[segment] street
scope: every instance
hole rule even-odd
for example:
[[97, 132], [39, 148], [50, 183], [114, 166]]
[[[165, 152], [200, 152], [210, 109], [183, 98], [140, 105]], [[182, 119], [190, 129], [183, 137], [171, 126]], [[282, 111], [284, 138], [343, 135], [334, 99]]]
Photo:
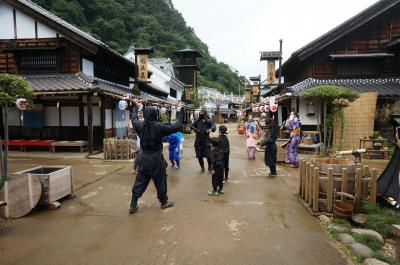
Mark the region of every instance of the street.
[[200, 174], [200, 169], [194, 156], [193, 136], [188, 136], [184, 143], [184, 152], [181, 169], [168, 169], [169, 196], [175, 203], [175, 207], [161, 211], [152, 182], [143, 197], [139, 202], [139, 212], [133, 215], [128, 214], [133, 179], [131, 164], [104, 162], [100, 160], [25, 159], [10, 159], [10, 166], [13, 171], [41, 164], [53, 164], [72, 165], [74, 169], [76, 199], [62, 201], [63, 208], [53, 211], [37, 209], [27, 216], [21, 219], [9, 221], [6, 226], [0, 229], [0, 264], [4, 265], [19, 264], [61, 265], [68, 264], [248, 264], [288, 264], [292, 265], [348, 264], [346, 259], [336, 245], [321, 230], [317, 221], [303, 207], [295, 196], [298, 180], [297, 171], [278, 166], [279, 177], [273, 179], [265, 178], [268, 172], [263, 163], [263, 153], [258, 153], [256, 161], [247, 161], [244, 138], [235, 132], [235, 128], [232, 124], [228, 129], [231, 146], [231, 182], [225, 186], [225, 194], [218, 197], [209, 197], [207, 193], [211, 188], [211, 174]]

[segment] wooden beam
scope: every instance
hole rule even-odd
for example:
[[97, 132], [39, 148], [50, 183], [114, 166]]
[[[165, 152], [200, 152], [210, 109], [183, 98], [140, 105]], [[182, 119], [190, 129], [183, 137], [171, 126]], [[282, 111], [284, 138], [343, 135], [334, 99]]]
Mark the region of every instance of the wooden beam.
[[87, 109], [88, 135], [88, 148], [89, 154], [92, 154], [94, 149], [93, 134], [93, 119], [92, 100], [92, 96], [93, 95], [89, 94], [87, 96]]

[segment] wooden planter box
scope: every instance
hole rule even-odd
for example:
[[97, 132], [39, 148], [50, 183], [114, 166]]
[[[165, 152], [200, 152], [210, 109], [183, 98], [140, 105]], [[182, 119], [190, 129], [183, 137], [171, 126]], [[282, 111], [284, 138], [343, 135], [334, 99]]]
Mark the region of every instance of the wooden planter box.
[[19, 175], [25, 174], [29, 174], [38, 178], [42, 186], [42, 193], [40, 199], [39, 204], [46, 205], [53, 203], [66, 196], [73, 194], [73, 181], [72, 166], [39, 166], [34, 168], [24, 170], [13, 174], [14, 176]]

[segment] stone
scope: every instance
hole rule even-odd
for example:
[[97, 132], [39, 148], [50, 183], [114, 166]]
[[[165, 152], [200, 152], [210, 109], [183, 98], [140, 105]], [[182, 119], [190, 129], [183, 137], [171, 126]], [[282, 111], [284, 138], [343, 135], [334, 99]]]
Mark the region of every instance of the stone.
[[342, 225], [334, 223], [330, 224], [329, 224], [328, 228], [336, 231], [337, 232], [342, 233], [346, 231], [346, 227]]
[[374, 237], [378, 240], [383, 244], [384, 244], [384, 240], [382, 236], [377, 232], [373, 230], [367, 229], [352, 229], [352, 231], [354, 234], [363, 235], [370, 235]]
[[367, 220], [367, 215], [363, 214], [353, 214], [351, 218], [354, 224], [358, 225], [356, 226], [361, 226], [365, 225], [365, 224]]
[[366, 265], [389, 265], [388, 263], [372, 258], [368, 258], [364, 260], [363, 264]]
[[354, 254], [359, 257], [364, 258], [369, 258], [373, 256], [373, 252], [369, 247], [364, 245], [360, 243], [354, 243], [352, 244], [351, 244], [350, 248], [353, 253]]
[[340, 233], [337, 238], [339, 242], [340, 242], [344, 244], [351, 244], [355, 243], [355, 239], [350, 235], [346, 233]]
[[328, 216], [324, 215], [320, 215], [322, 216], [319, 216], [319, 220], [322, 222], [331, 222], [331, 220]]

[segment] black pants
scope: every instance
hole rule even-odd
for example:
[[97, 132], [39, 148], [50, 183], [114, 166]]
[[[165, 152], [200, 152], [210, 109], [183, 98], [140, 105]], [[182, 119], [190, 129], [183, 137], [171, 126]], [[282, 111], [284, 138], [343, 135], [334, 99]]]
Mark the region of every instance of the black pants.
[[167, 182], [166, 167], [166, 163], [161, 151], [142, 151], [142, 153], [138, 159], [138, 165], [139, 171], [132, 189], [132, 193], [131, 208], [136, 208], [138, 199], [142, 196], [151, 180], [153, 180], [155, 186], [157, 191], [157, 197], [161, 204], [165, 204], [168, 200], [167, 191]]
[[214, 192], [218, 190], [218, 189], [221, 190], [223, 189], [223, 173], [224, 169], [221, 165], [220, 167], [217, 167], [213, 170], [215, 171], [213, 175], [212, 173], [212, 182], [213, 190]]
[[[200, 165], [203, 170], [204, 168], [204, 162], [203, 158], [198, 158], [199, 164]], [[209, 171], [211, 167], [211, 160], [208, 156], [207, 158], [208, 167]]]
[[270, 172], [272, 175], [276, 175], [277, 174], [276, 165], [276, 164], [269, 166]]
[[227, 180], [228, 178], [229, 180], [229, 154], [224, 154], [224, 172], [223, 172], [224, 174], [223, 179]]

